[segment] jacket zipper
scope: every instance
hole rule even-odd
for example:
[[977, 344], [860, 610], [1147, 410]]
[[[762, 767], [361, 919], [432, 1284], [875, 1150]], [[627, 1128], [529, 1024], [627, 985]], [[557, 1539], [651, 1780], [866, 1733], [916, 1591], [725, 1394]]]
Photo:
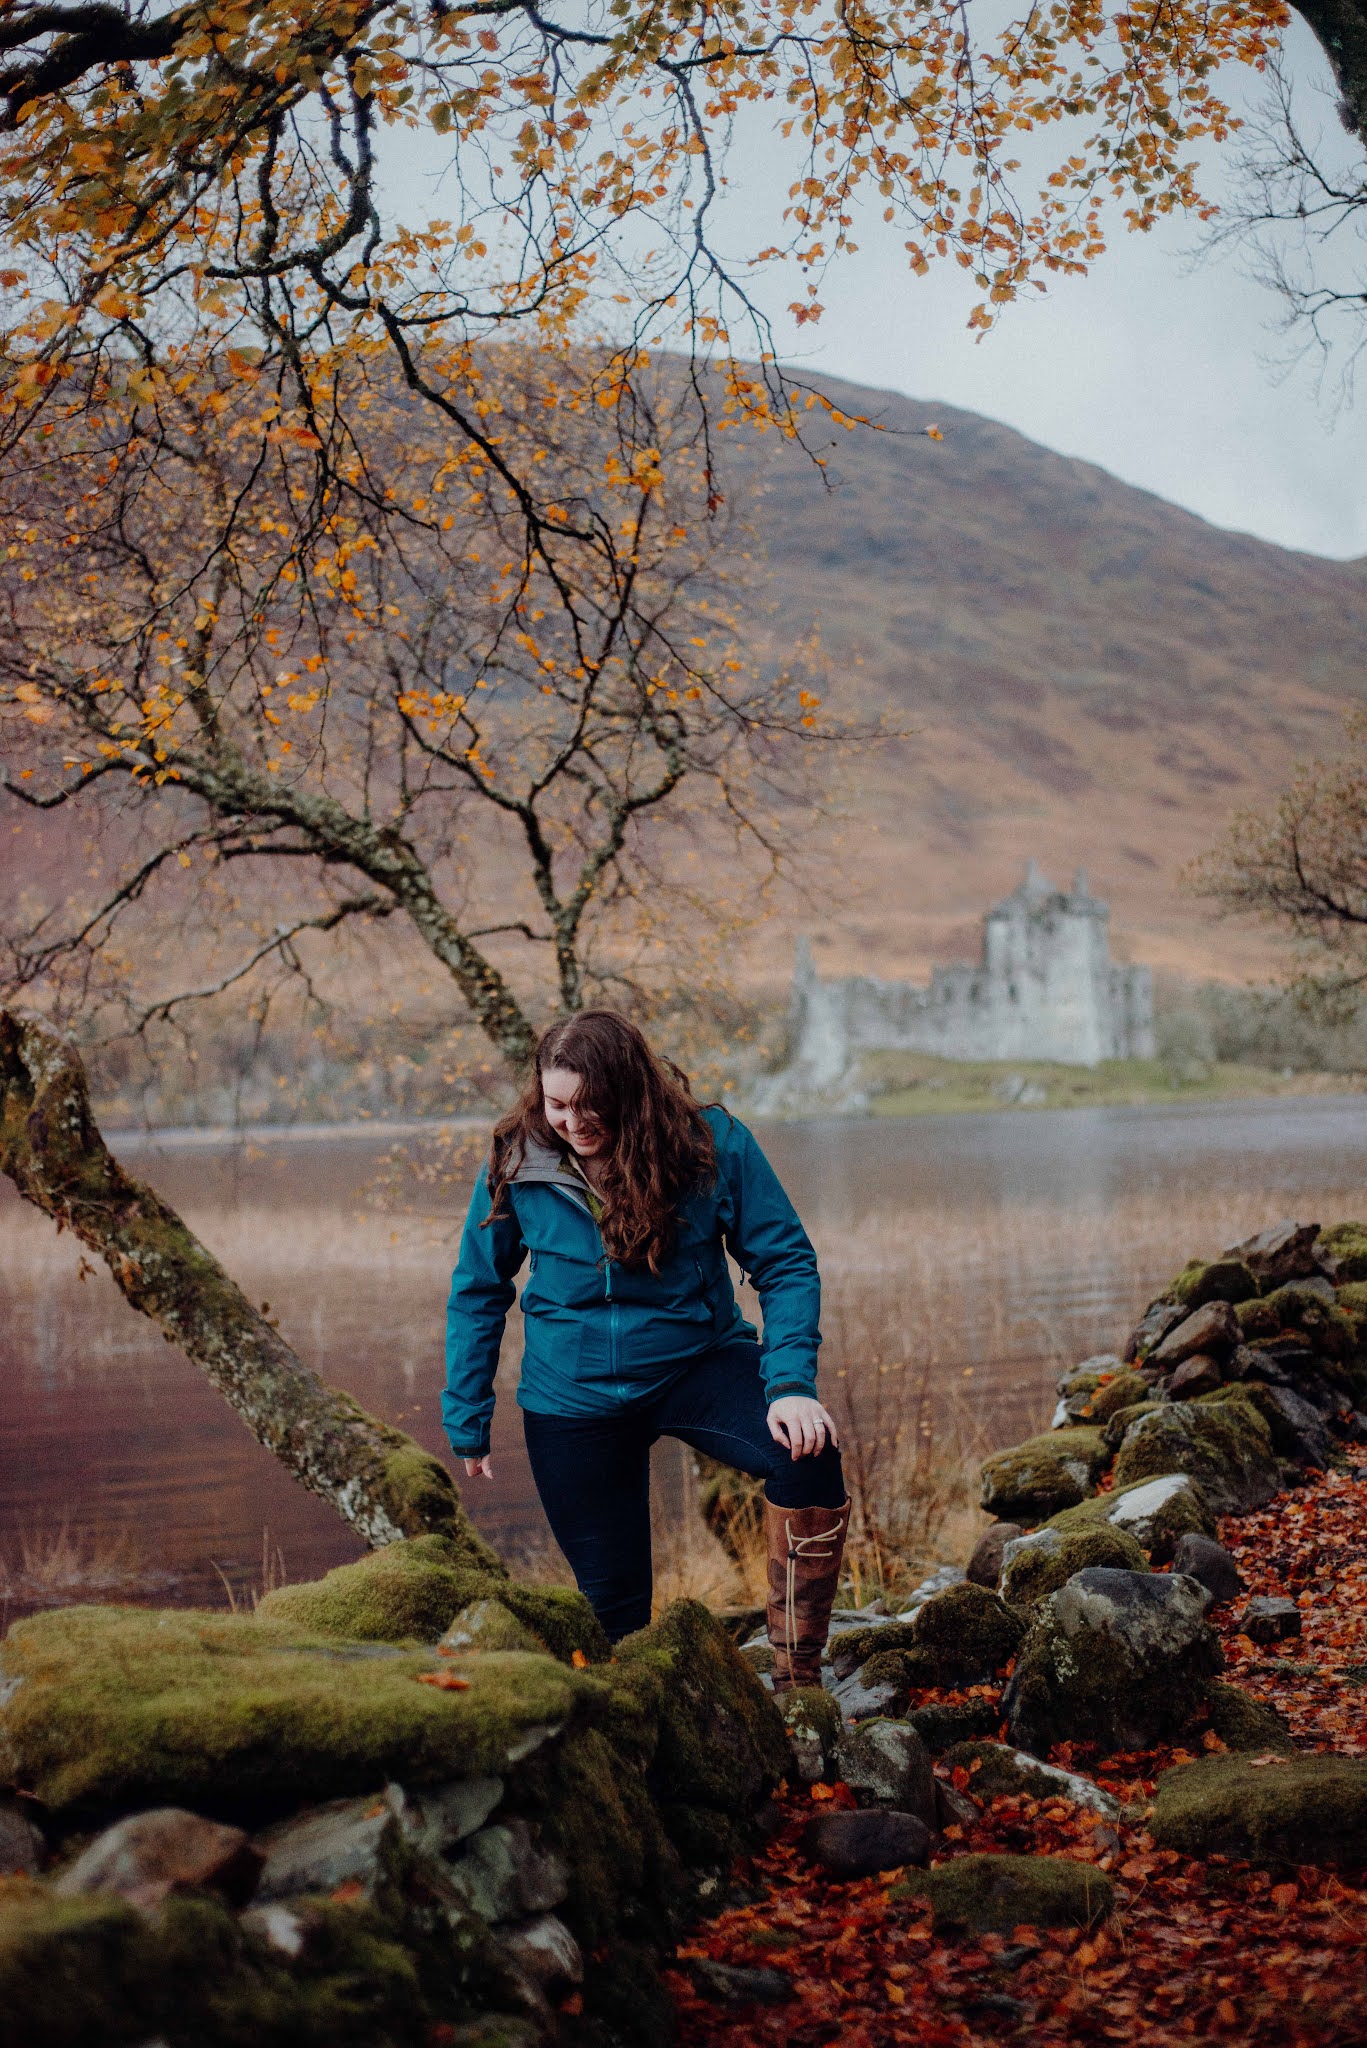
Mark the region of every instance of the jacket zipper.
[[591, 1217], [599, 1243], [604, 1274], [605, 1302], [609, 1310], [608, 1338], [609, 1342], [609, 1373], [615, 1387], [618, 1383], [618, 1308], [612, 1292], [612, 1262], [607, 1254], [600, 1227], [585, 1203], [571, 1189], [562, 1187], [558, 1191]]

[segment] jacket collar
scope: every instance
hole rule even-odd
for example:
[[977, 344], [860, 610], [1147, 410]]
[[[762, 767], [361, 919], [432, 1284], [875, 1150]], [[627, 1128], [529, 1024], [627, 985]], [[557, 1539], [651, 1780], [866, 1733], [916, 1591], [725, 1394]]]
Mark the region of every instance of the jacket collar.
[[557, 1186], [579, 1202], [586, 1212], [591, 1214], [584, 1181], [566, 1161], [559, 1151], [528, 1137], [525, 1141], [522, 1157], [511, 1179], [514, 1185], [537, 1183]]

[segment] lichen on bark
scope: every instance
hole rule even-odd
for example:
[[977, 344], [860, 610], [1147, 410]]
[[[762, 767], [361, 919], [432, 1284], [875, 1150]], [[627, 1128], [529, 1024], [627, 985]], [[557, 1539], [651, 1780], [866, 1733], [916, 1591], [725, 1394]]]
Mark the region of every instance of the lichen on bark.
[[151, 1187], [128, 1174], [108, 1149], [93, 1114], [83, 1064], [72, 1042], [38, 1016], [0, 1010], [0, 1166], [22, 1195], [103, 1258], [124, 1296], [199, 1366], [261, 1443], [373, 1548], [422, 1534], [444, 1536], [470, 1564], [503, 1577], [504, 1566], [469, 1521], [452, 1477], [437, 1457], [324, 1382], [297, 1354], [175, 1212]]

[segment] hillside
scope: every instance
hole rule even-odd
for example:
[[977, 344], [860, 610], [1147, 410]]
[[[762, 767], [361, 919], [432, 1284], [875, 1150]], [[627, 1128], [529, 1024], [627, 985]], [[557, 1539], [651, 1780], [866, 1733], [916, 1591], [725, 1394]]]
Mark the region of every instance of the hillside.
[[861, 764], [840, 863], [853, 891], [847, 910], [818, 921], [819, 964], [904, 974], [974, 950], [981, 909], [1014, 885], [1029, 855], [1060, 879], [1081, 864], [1112, 905], [1117, 951], [1186, 973], [1239, 977], [1268, 970], [1278, 954], [1265, 935], [1212, 923], [1205, 907], [1180, 895], [1176, 871], [1216, 836], [1229, 811], [1279, 787], [1297, 758], [1335, 746], [1343, 707], [1367, 687], [1367, 561], [1338, 564], [1223, 531], [1086, 463], [1053, 454], [1006, 427], [972, 414], [835, 382], [823, 388], [878, 430], [821, 429], [826, 479], [792, 445], [766, 441], [752, 462], [765, 479], [758, 520], [768, 553], [770, 588], [786, 631], [819, 625], [837, 705], [871, 693], [914, 738]]

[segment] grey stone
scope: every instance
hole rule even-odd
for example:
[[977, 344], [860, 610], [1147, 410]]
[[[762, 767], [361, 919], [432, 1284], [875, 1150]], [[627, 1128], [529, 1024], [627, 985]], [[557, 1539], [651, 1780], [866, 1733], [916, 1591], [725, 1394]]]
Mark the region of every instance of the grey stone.
[[914, 1589], [898, 1616], [887, 1617], [891, 1619], [901, 1619], [913, 1614], [923, 1605], [954, 1586], [965, 1582], [968, 1575], [965, 1568], [953, 1565], [946, 1565], [938, 1568]]
[[1014, 1745], [1042, 1756], [1061, 1740], [1094, 1741], [1111, 1750], [1141, 1748], [1184, 1725], [1200, 1704], [1204, 1682], [1222, 1667], [1221, 1647], [1203, 1619], [1211, 1596], [1191, 1577], [1094, 1567], [1080, 1572], [1040, 1604], [1002, 1701]]
[[875, 1719], [864, 1722], [842, 1739], [835, 1751], [834, 1764], [840, 1778], [854, 1794], [861, 1807], [882, 1807], [915, 1814], [932, 1828], [936, 1820], [935, 1779], [929, 1750], [915, 1728], [905, 1721]]
[[1174, 1571], [1193, 1578], [1206, 1587], [1215, 1602], [1226, 1602], [1233, 1599], [1242, 1588], [1243, 1583], [1233, 1556], [1227, 1548], [1214, 1539], [1194, 1532], [1189, 1532], [1180, 1538], [1173, 1552], [1172, 1567]]
[[1037, 1799], [1058, 1798], [1113, 1821], [1120, 1813], [1118, 1802], [1091, 1779], [1044, 1762], [1028, 1753], [997, 1742], [976, 1741], [963, 1743], [948, 1752], [943, 1761], [951, 1770], [961, 1768], [969, 1773], [969, 1791], [982, 1801], [1015, 1794]]
[[256, 1838], [255, 1847], [265, 1858], [256, 1895], [262, 1904], [314, 1892], [330, 1893], [343, 1884], [358, 1883], [368, 1897], [373, 1895], [381, 1878], [384, 1852], [398, 1834], [398, 1821], [384, 1796], [333, 1801], [270, 1827]]
[[1233, 1351], [1240, 1341], [1240, 1329], [1232, 1307], [1224, 1300], [1207, 1303], [1187, 1316], [1168, 1333], [1149, 1355], [1149, 1363], [1167, 1371], [1198, 1354], [1208, 1353], [1223, 1357]]
[[66, 1896], [108, 1891], [147, 1911], [156, 1908], [174, 1891], [193, 1888], [216, 1891], [235, 1905], [243, 1904], [253, 1895], [263, 1859], [244, 1831], [179, 1808], [159, 1808], [128, 1816], [100, 1834], [56, 1880], [54, 1889]]
[[29, 1818], [17, 1801], [0, 1795], [0, 1875], [34, 1875], [41, 1869], [46, 1857], [45, 1839], [38, 1828]]
[[1004, 1546], [1024, 1533], [1020, 1525], [1009, 1521], [996, 1522], [980, 1536], [970, 1559], [966, 1573], [968, 1581], [995, 1591], [998, 1586], [1002, 1565]]
[[539, 1846], [527, 1821], [519, 1817], [486, 1827], [469, 1839], [459, 1856], [448, 1867], [452, 1882], [472, 1910], [488, 1921], [516, 1919], [553, 1910], [568, 1896], [568, 1874], [559, 1856]]
[[1271, 1385], [1257, 1398], [1272, 1431], [1274, 1446], [1280, 1451], [1315, 1469], [1326, 1469], [1332, 1447], [1332, 1437], [1319, 1409], [1290, 1386]]
[[1312, 1275], [1318, 1270], [1318, 1263], [1314, 1247], [1320, 1228], [1319, 1224], [1302, 1225], [1292, 1221], [1283, 1221], [1222, 1252], [1221, 1258], [1241, 1261], [1264, 1287]]
[[490, 1650], [546, 1653], [546, 1644], [514, 1616], [510, 1609], [497, 1599], [485, 1597], [471, 1602], [454, 1618], [441, 1639], [441, 1649], [465, 1653]]
[[504, 1781], [493, 1775], [456, 1780], [448, 1784], [414, 1790], [393, 1784], [386, 1787], [384, 1798], [406, 1837], [428, 1855], [441, 1858], [482, 1827], [501, 1802], [504, 1794]]
[[1301, 1612], [1295, 1601], [1282, 1596], [1261, 1596], [1251, 1599], [1237, 1620], [1236, 1627], [1256, 1643], [1266, 1644], [1299, 1636], [1302, 1630]]
[[1171, 1400], [1188, 1400], [1204, 1393], [1216, 1391], [1223, 1383], [1224, 1378], [1219, 1362], [1208, 1354], [1198, 1353], [1182, 1362], [1173, 1372], [1167, 1386], [1167, 1394]]
[[981, 1809], [969, 1795], [941, 1778], [935, 1780], [938, 1831], [942, 1831], [953, 1825], [968, 1830], [981, 1818]]
[[1148, 1308], [1128, 1340], [1123, 1353], [1124, 1362], [1145, 1361], [1156, 1345], [1189, 1314], [1186, 1305], [1167, 1299], [1159, 1299]]
[[848, 1881], [911, 1864], [925, 1865], [931, 1845], [931, 1830], [918, 1815], [875, 1808], [856, 1812], [841, 1811], [822, 1813], [807, 1824], [801, 1840], [804, 1853], [838, 1879]]
[[823, 1671], [823, 1679], [847, 1722], [857, 1723], [879, 1716], [895, 1714], [905, 1709], [908, 1703], [907, 1690], [891, 1680], [869, 1685], [863, 1683], [858, 1672], [838, 1681]]
[[785, 1973], [771, 1968], [738, 1966], [702, 1958], [690, 1958], [687, 1963], [689, 1976], [699, 1993], [718, 2004], [780, 2003], [794, 1996], [794, 1984]]
[[283, 1901], [252, 1905], [241, 1916], [240, 1924], [244, 1930], [285, 1956], [296, 1959], [302, 1952], [307, 1938], [304, 1923], [296, 1912]]
[[516, 1968], [548, 1996], [582, 1983], [584, 1972], [582, 1952], [572, 1933], [556, 1915], [546, 1912], [500, 1930], [500, 1938]]

